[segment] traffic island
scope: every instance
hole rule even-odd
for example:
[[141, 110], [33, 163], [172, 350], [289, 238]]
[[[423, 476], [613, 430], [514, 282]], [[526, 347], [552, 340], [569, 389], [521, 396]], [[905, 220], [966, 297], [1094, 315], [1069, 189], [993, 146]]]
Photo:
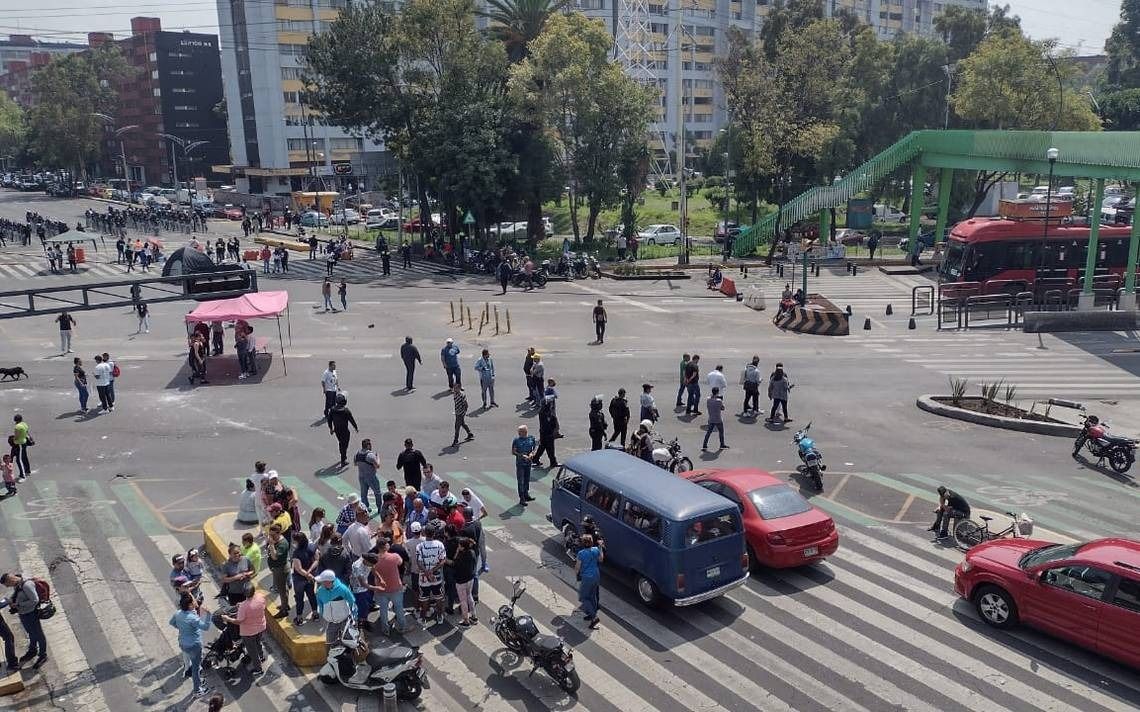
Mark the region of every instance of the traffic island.
[[842, 336], [849, 335], [849, 315], [820, 294], [809, 294], [805, 306], [795, 306], [785, 311], [774, 319], [775, 325], [783, 330], [806, 334]]
[[1081, 433], [1081, 426], [1063, 422], [1039, 413], [1031, 412], [1001, 401], [990, 401], [977, 397], [961, 397], [955, 406], [950, 396], [922, 395], [917, 399], [916, 404], [919, 409], [941, 416], [981, 425], [1035, 434], [1074, 438]]
[[[263, 559], [263, 568], [255, 582], [256, 587], [264, 592], [269, 602], [266, 607], [267, 630], [294, 664], [301, 667], [310, 667], [322, 665], [327, 661], [327, 646], [319, 622], [310, 622], [308, 626], [318, 633], [298, 631], [289, 618], [276, 618], [280, 608], [280, 598], [274, 593], [270, 593], [272, 581], [267, 565], [267, 559]], [[257, 526], [236, 522], [236, 511], [213, 516], [204, 523], [204, 548], [215, 566], [219, 567], [225, 562], [229, 542], [240, 543], [242, 535], [247, 532], [257, 533]]]

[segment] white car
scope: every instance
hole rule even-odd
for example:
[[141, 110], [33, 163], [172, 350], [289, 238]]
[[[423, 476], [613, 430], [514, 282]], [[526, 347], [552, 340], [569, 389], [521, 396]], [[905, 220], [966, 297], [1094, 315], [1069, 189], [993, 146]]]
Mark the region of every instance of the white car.
[[872, 214], [877, 221], [884, 222], [902, 222], [906, 220], [907, 215], [894, 206], [883, 204], [876, 204], [872, 206]]
[[366, 220], [365, 226], [367, 230], [398, 230], [400, 222], [399, 218], [394, 216], [388, 217], [378, 216], [374, 216], [370, 214]]
[[361, 220], [360, 214], [355, 210], [351, 208], [346, 208], [333, 214], [330, 219], [332, 224], [346, 224], [351, 225], [358, 224]]
[[676, 226], [667, 224], [653, 224], [638, 233], [639, 242], [644, 245], [662, 245], [667, 244], [676, 245], [680, 245], [681, 241], [680, 231]]

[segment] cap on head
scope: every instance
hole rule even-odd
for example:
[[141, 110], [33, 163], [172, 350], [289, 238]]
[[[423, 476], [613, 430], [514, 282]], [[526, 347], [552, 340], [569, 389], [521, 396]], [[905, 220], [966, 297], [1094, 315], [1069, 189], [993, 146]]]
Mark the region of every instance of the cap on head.
[[347, 498], [348, 503], [351, 504], [359, 503], [360, 501], [359, 495], [355, 493], [350, 493]]
[[449, 338], [446, 339], [446, 343], [449, 344], [453, 343], [453, 339], [449, 337]]
[[421, 523], [417, 521], [412, 523], [410, 528], [413, 533], [420, 533], [423, 527]]

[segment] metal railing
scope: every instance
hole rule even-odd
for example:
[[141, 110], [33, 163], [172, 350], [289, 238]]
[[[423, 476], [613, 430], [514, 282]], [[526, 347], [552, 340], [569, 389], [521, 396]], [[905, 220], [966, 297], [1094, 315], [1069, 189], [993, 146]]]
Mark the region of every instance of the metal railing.
[[[933, 285], [919, 285], [912, 288], [912, 305], [911, 316], [922, 316], [933, 315], [935, 306], [935, 290]], [[922, 312], [918, 311], [921, 304]]]

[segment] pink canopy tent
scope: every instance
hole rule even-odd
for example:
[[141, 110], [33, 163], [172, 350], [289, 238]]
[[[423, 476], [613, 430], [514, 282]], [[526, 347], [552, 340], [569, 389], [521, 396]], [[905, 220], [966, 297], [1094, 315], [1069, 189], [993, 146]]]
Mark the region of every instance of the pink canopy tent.
[[185, 316], [186, 325], [203, 322], [246, 320], [256, 318], [275, 318], [277, 322], [283, 367], [286, 373], [284, 347], [284, 338], [281, 331], [280, 318], [284, 313], [287, 321], [289, 343], [291, 343], [291, 323], [289, 319], [288, 296], [286, 291], [252, 292], [235, 298], [215, 300], [204, 302]]

